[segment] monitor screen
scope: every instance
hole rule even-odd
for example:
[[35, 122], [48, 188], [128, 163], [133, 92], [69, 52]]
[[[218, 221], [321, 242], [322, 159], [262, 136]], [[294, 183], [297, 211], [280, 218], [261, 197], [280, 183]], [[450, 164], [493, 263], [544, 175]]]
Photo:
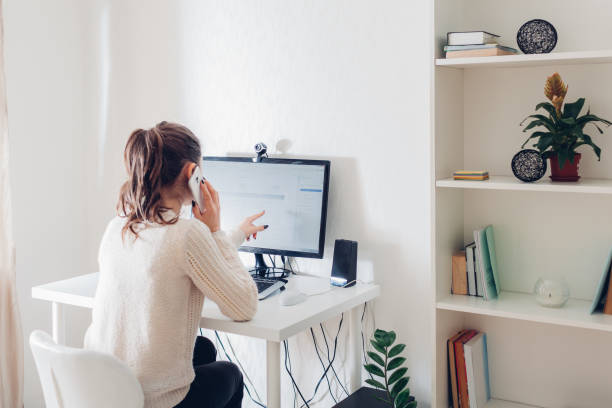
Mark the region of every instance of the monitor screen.
[[221, 210], [221, 223], [223, 228], [230, 228], [239, 224], [245, 217], [265, 210], [265, 214], [254, 223], [259, 224], [268, 224], [269, 228], [263, 232], [259, 233], [256, 240], [245, 241], [240, 249], [249, 252], [293, 256], [322, 258], [324, 246], [330, 161], [265, 158], [260, 162], [254, 162], [253, 158], [221, 157], [204, 157], [203, 166], [203, 174], [219, 193]]

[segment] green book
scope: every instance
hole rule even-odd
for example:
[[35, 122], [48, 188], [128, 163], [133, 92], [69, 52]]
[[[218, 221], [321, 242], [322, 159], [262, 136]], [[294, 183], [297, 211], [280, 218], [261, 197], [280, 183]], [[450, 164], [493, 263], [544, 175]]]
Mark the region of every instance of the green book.
[[495, 244], [492, 225], [485, 228], [474, 231], [474, 236], [478, 251], [479, 259], [476, 260], [479, 264], [480, 268], [481, 279], [483, 283], [483, 296], [485, 300], [495, 299], [499, 296], [500, 288], [498, 274], [498, 268], [495, 250]]

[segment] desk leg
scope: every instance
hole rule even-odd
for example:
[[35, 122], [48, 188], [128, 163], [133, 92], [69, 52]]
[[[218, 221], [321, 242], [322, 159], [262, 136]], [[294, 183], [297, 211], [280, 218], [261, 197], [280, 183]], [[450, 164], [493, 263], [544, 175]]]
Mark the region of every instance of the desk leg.
[[267, 374], [267, 408], [280, 408], [281, 400], [280, 358], [280, 342], [267, 341], [266, 346]]
[[65, 319], [64, 306], [61, 304], [56, 302], [52, 302], [52, 337], [54, 341], [58, 344], [65, 344]]
[[360, 307], [353, 307], [349, 313], [349, 324], [350, 354], [348, 358], [353, 361], [354, 366], [352, 371], [350, 374], [350, 382], [349, 386], [351, 394], [361, 387], [362, 382], [361, 373], [361, 357], [362, 350], [361, 335], [361, 330]]

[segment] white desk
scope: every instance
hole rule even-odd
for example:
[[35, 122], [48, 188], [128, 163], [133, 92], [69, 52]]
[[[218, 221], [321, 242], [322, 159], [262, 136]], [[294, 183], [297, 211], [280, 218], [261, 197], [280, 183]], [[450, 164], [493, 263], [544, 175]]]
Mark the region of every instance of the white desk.
[[[350, 288], [336, 288], [326, 293], [310, 297], [303, 303], [290, 307], [280, 306], [278, 294], [259, 302], [258, 312], [250, 322], [235, 322], [222, 315], [217, 306], [212, 302], [207, 300], [203, 308], [200, 327], [266, 340], [267, 378], [267, 408], [280, 408], [280, 375], [281, 371], [280, 352], [280, 343], [288, 338], [344, 312], [349, 311], [349, 332], [351, 357], [357, 362], [361, 361], [360, 316], [359, 311], [360, 305], [377, 297], [380, 293], [380, 286], [373, 284], [358, 284]], [[64, 305], [92, 308], [99, 274], [94, 273], [32, 287], [32, 298], [52, 302], [52, 323], [53, 337], [56, 342], [61, 343], [65, 342], [65, 326], [63, 309]], [[350, 377], [350, 388], [352, 392], [361, 386], [361, 364], [357, 363]], [[289, 285], [297, 284], [293, 277]]]

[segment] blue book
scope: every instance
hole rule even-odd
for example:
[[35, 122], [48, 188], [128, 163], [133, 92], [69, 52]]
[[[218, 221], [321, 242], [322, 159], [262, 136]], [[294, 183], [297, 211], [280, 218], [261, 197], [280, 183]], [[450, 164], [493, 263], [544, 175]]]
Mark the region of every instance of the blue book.
[[611, 295], [607, 293], [609, 285], [610, 272], [612, 265], [612, 249], [609, 254], [606, 266], [601, 277], [591, 306], [590, 315], [597, 311], [602, 311], [606, 301], [607, 296]]

